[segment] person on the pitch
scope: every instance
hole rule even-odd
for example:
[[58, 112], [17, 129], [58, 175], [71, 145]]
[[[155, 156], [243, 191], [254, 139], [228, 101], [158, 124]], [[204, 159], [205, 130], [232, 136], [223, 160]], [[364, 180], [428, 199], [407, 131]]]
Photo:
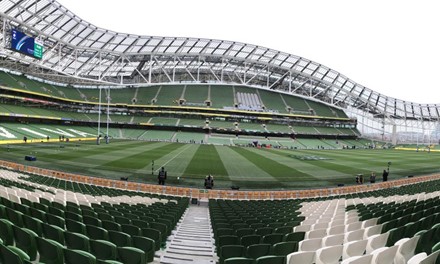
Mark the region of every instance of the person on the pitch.
[[204, 185], [206, 189], [212, 189], [214, 185], [214, 181], [213, 176], [209, 175], [205, 178], [205, 180]]
[[161, 168], [158, 175], [158, 181], [159, 185], [164, 185], [165, 183], [165, 181], [167, 177], [167, 173], [164, 168], [165, 167], [161, 167]]

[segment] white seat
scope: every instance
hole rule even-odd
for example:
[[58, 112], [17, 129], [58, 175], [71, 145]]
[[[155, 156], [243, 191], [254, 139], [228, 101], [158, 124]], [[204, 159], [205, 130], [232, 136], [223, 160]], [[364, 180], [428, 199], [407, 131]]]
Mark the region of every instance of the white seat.
[[299, 226], [295, 226], [294, 228], [294, 232], [307, 232], [311, 230], [311, 225], [301, 225]]
[[318, 264], [339, 264], [339, 259], [341, 258], [342, 254], [342, 250], [343, 246], [341, 245], [338, 245], [334, 246], [324, 247], [317, 250], [316, 255], [315, 263]]
[[354, 241], [363, 240], [364, 238], [364, 229], [359, 229], [361, 230], [352, 231], [344, 234], [345, 237], [344, 240], [345, 243]]
[[368, 240], [366, 249], [366, 253], [369, 254], [373, 252], [375, 250], [381, 248], [385, 246], [389, 235], [389, 232], [386, 233], [377, 235], [376, 235], [369, 237]]
[[438, 251], [432, 253], [429, 255], [428, 255], [424, 252], [421, 253], [416, 255], [413, 257], [408, 261], [408, 264], [433, 264], [438, 262], [437, 258], [439, 258], [440, 252], [440, 250], [436, 250]]
[[340, 225], [344, 225], [345, 223], [345, 219], [338, 219], [336, 220], [336, 219], [332, 221], [332, 223], [331, 221], [329, 227], [339, 226]]
[[367, 243], [369, 241], [365, 240], [359, 240], [355, 241], [349, 242], [343, 245], [343, 260], [353, 257], [358, 256], [362, 256], [364, 253], [366, 249]]
[[427, 259], [427, 254], [425, 252], [421, 252], [421, 253], [415, 255], [409, 259], [407, 263], [410, 264], [417, 264], [421, 263], [421, 261], [425, 259], [426, 257]]
[[351, 257], [347, 259], [342, 261], [341, 264], [370, 264], [373, 256], [371, 255], [365, 255], [363, 256], [359, 256]]
[[402, 239], [395, 243], [399, 245], [394, 262], [396, 264], [406, 264], [413, 255], [414, 257], [414, 252], [418, 241], [420, 237], [421, 236], [414, 236], [413, 238], [409, 239]]
[[327, 229], [327, 233], [328, 235], [332, 235], [343, 234], [345, 231], [345, 225], [341, 225], [337, 226], [331, 227]]
[[322, 239], [320, 238], [316, 238], [318, 239], [307, 239], [299, 242], [299, 251], [315, 251], [322, 247]]
[[315, 252], [313, 251], [309, 251], [311, 252], [295, 252], [287, 255], [287, 264], [295, 264], [299, 263], [306, 264], [310, 264], [314, 263], [315, 257]]
[[389, 247], [379, 248], [373, 251], [371, 254], [373, 256], [371, 260], [371, 264], [388, 264], [393, 263], [397, 250], [399, 246], [395, 245], [396, 246]]
[[348, 232], [358, 230], [362, 228], [362, 222], [353, 222], [355, 223], [351, 223], [347, 225], [345, 231]]
[[344, 241], [344, 234], [340, 234], [336, 235], [331, 235], [324, 237], [322, 241], [324, 247], [325, 246], [329, 246], [342, 245]]
[[382, 224], [378, 224], [380, 225], [377, 225], [365, 228], [364, 236], [365, 240], [374, 235], [380, 234], [382, 230]]
[[324, 223], [318, 223], [313, 225], [311, 229], [312, 230], [324, 229], [328, 228], [329, 224], [328, 222]]
[[377, 224], [377, 222], [378, 218], [371, 218], [373, 219], [369, 219], [362, 222], [362, 228], [365, 228], [373, 226]]
[[306, 232], [305, 237], [307, 239], [322, 238], [326, 236], [327, 234], [327, 229], [316, 229], [318, 230], [313, 230]]

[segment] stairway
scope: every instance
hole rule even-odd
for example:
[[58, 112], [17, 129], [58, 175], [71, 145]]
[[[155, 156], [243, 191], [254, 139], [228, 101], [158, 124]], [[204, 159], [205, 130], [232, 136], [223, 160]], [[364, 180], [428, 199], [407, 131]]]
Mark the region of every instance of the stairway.
[[217, 258], [214, 249], [214, 242], [210, 222], [209, 211], [207, 205], [190, 205], [184, 215], [183, 220], [179, 223], [177, 228], [171, 237], [171, 241], [167, 241], [167, 246], [160, 258], [160, 263], [169, 264], [183, 264], [187, 263], [198, 264], [215, 264]]

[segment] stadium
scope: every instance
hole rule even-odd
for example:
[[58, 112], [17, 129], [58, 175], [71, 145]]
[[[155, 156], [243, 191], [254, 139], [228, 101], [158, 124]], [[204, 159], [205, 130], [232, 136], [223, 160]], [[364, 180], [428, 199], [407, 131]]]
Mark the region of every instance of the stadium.
[[438, 164], [440, 135], [438, 105], [417, 103], [391, 97], [364, 86], [328, 67], [300, 56], [252, 44], [214, 39], [147, 36], [117, 32], [91, 24], [56, 1], [50, 0], [31, 1], [3, 0], [0, 4], [1, 31], [0, 80], [0, 263], [218, 263], [222, 264], [333, 263], [440, 263], [440, 177]]

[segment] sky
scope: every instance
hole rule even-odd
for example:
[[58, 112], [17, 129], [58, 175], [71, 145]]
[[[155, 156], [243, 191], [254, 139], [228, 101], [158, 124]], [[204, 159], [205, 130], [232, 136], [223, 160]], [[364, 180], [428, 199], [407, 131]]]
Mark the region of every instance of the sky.
[[224, 0], [220, 1], [200, 0], [57, 0], [63, 5], [79, 17], [99, 27], [118, 32], [153, 36], [209, 38], [242, 42], [278, 50], [315, 61], [343, 74], [357, 83], [388, 96], [419, 103], [440, 103], [440, 86], [436, 80], [440, 73], [440, 38], [438, 4], [435, 0], [412, 1], [404, 0], [371, 0], [367, 1], [345, 0], [265, 0]]

